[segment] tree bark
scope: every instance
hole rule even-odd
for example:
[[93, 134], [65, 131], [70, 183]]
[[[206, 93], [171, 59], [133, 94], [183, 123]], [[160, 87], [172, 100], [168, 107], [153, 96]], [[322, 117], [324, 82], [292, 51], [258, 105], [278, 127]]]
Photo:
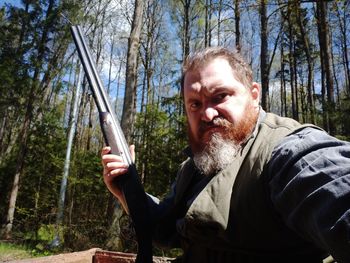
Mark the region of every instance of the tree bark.
[[267, 111], [271, 110], [270, 109], [269, 100], [269, 81], [268, 50], [268, 41], [267, 24], [268, 20], [267, 17], [267, 13], [266, 0], [261, 0], [259, 14], [260, 12], [261, 32], [261, 50], [260, 57], [261, 79], [262, 99], [261, 104], [262, 102], [262, 108]]
[[344, 15], [341, 15], [338, 7], [338, 3], [336, 1], [334, 4], [337, 13], [338, 21], [340, 29], [342, 41], [342, 45], [343, 61], [343, 65], [345, 73], [346, 78], [345, 79], [346, 86], [345, 89], [347, 93], [348, 97], [350, 97], [350, 74], [349, 57], [348, 53], [347, 34], [347, 30], [346, 25], [347, 21], [346, 14], [346, 1], [344, 1], [343, 6], [344, 11]]
[[281, 44], [281, 48], [280, 55], [281, 53], [280, 59], [281, 63], [280, 76], [280, 82], [281, 86], [280, 91], [281, 110], [280, 112], [281, 116], [287, 116], [286, 98], [286, 94], [285, 75], [285, 65], [284, 52], [284, 48], [283, 46], [284, 44], [282, 39]]
[[319, 38], [320, 50], [322, 54], [322, 58], [321, 63], [323, 64], [323, 68], [325, 77], [327, 94], [327, 111], [330, 119], [329, 122], [329, 131], [333, 136], [336, 132], [335, 119], [335, 107], [334, 88], [333, 73], [332, 66], [332, 62], [330, 46], [331, 45], [330, 40], [328, 24], [327, 19], [327, 2], [323, 1], [316, 1], [317, 15], [317, 19], [319, 30]]
[[240, 5], [240, 0], [234, 0], [235, 10], [234, 8], [235, 20], [235, 43], [237, 52], [239, 52], [241, 51], [241, 47], [240, 30], [240, 10], [239, 3]]
[[[132, 134], [134, 125], [136, 96], [137, 86], [137, 79], [138, 59], [140, 39], [141, 31], [142, 27], [143, 13], [144, 0], [135, 0], [135, 5], [130, 35], [128, 41], [128, 47], [126, 69], [125, 93], [121, 123], [121, 126], [127, 142], [131, 143]], [[122, 208], [118, 205], [114, 205], [113, 215], [108, 238], [106, 245], [109, 249], [120, 250], [122, 242], [121, 243], [119, 222], [123, 213]]]
[[301, 16], [301, 9], [300, 2], [297, 2], [298, 6], [294, 9], [296, 13], [298, 26], [301, 34], [304, 47], [304, 51], [307, 59], [308, 74], [307, 81], [307, 101], [308, 103], [307, 112], [311, 113], [306, 117], [308, 117], [307, 121], [310, 121], [315, 124], [315, 113], [314, 96], [312, 88], [313, 80], [314, 78], [313, 61], [310, 48], [308, 35], [304, 27], [303, 22]]
[[128, 40], [128, 48], [126, 70], [126, 79], [125, 94], [121, 124], [124, 133], [126, 138], [127, 142], [130, 143], [133, 130], [135, 113], [135, 105], [137, 85], [137, 78], [138, 58], [140, 38], [141, 30], [142, 26], [143, 10], [144, 0], [135, 0], [135, 6], [132, 24], [130, 36]]
[[63, 222], [64, 217], [65, 203], [66, 192], [69, 174], [70, 165], [71, 161], [71, 154], [75, 132], [76, 131], [77, 119], [78, 107], [80, 103], [80, 91], [81, 87], [82, 69], [81, 65], [77, 78], [76, 85], [76, 89], [75, 96], [72, 96], [72, 101], [74, 99], [74, 104], [72, 109], [71, 107], [72, 114], [72, 118], [70, 123], [70, 127], [67, 144], [66, 155], [61, 183], [59, 201], [58, 199], [58, 204], [56, 220], [56, 233], [54, 238], [54, 242], [58, 242], [52, 245], [58, 246], [60, 244], [59, 235], [59, 229]]
[[[222, 2], [222, 0], [219, 0], [217, 14], [217, 41], [218, 45], [221, 45], [221, 25], [222, 21], [221, 17], [223, 5]], [[212, 6], [212, 0], [211, 1], [210, 0]]]
[[[93, 22], [94, 27], [92, 31], [92, 37], [90, 43], [90, 45], [92, 48], [95, 37], [97, 38], [96, 49], [96, 58], [95, 62], [97, 66], [99, 63], [102, 51], [103, 33], [102, 35], [105, 24], [105, 20], [107, 7], [109, 4], [109, 2], [103, 3], [103, 1], [99, 0], [98, 4], [97, 13], [94, 23]], [[95, 104], [92, 96], [91, 95], [89, 102], [90, 107], [89, 110], [89, 121], [87, 133], [88, 133], [87, 138], [86, 146], [86, 150], [89, 151], [91, 147], [92, 133], [93, 125], [95, 121], [93, 118], [95, 116], [94, 111], [95, 113]], [[102, 141], [102, 137], [101, 135], [100, 141]]]
[[191, 0], [184, 0], [182, 1], [184, 13], [183, 28], [183, 45], [182, 49], [183, 51], [183, 55], [182, 57], [184, 62], [190, 51], [190, 12]]
[[205, 31], [204, 35], [205, 33], [204, 40], [204, 47], [206, 47], [210, 46], [210, 42], [208, 45], [209, 32], [210, 28], [209, 30], [209, 24], [208, 17], [210, 12], [209, 7], [209, 0], [205, 0]]
[[292, 102], [292, 118], [298, 121], [299, 119], [299, 111], [297, 93], [297, 89], [296, 76], [297, 72], [295, 70], [295, 55], [294, 57], [295, 47], [294, 48], [295, 42], [292, 36], [294, 36], [292, 18], [291, 20], [292, 5], [288, 4], [288, 12], [287, 16], [288, 22], [289, 53], [288, 55], [289, 59], [290, 81], [291, 92]]

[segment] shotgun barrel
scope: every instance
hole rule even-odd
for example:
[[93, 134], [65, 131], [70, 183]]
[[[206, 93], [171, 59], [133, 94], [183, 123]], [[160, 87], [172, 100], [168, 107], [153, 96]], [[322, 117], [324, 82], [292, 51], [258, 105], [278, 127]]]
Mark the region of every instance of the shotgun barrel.
[[134, 227], [138, 244], [138, 251], [136, 259], [136, 263], [144, 263], [152, 262], [152, 227], [149, 207], [148, 206], [148, 199], [136, 170], [136, 168], [131, 156], [128, 145], [118, 120], [112, 108], [107, 95], [98, 74], [82, 32], [80, 26], [72, 26], [71, 31], [79, 57], [92, 92], [100, 117], [101, 128], [106, 144], [111, 147], [111, 153], [122, 156], [124, 162], [129, 164], [128, 172], [125, 174], [116, 178], [114, 183], [118, 185], [119, 189], [123, 192]]

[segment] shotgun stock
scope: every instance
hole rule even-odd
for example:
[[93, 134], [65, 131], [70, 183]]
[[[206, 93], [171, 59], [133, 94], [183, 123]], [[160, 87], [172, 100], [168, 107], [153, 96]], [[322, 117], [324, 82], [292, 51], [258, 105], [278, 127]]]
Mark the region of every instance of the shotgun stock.
[[145, 192], [130, 153], [128, 145], [119, 123], [113, 111], [107, 95], [98, 74], [82, 32], [80, 26], [72, 26], [71, 31], [75, 44], [95, 101], [100, 117], [101, 128], [106, 144], [111, 147], [111, 153], [122, 156], [124, 162], [129, 164], [128, 173], [116, 178], [114, 183], [118, 185], [119, 189], [123, 192], [134, 227], [138, 244], [138, 251], [136, 259], [137, 263], [143, 262], [147, 263], [152, 261], [152, 230], [151, 219], [148, 205], [147, 196]]

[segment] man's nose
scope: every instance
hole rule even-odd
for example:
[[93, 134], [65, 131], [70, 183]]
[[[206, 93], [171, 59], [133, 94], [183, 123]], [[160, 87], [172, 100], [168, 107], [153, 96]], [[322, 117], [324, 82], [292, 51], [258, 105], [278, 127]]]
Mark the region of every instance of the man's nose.
[[218, 111], [213, 107], [209, 106], [205, 108], [202, 113], [201, 120], [206, 122], [210, 122], [216, 117], [219, 115]]

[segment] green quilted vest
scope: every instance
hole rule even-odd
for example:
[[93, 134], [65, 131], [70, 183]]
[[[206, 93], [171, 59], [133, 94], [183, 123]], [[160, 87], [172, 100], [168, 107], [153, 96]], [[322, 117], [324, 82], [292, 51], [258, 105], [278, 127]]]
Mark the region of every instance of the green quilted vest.
[[[264, 167], [267, 163], [275, 146], [286, 136], [309, 125], [302, 125], [292, 119], [279, 117], [268, 112], [265, 117], [258, 125], [250, 138], [232, 163], [226, 168], [211, 178], [209, 182], [203, 186], [198, 195], [187, 203], [188, 209], [184, 218], [177, 221], [177, 230], [181, 236], [184, 250], [184, 262], [274, 262], [320, 262], [320, 251], [308, 243], [287, 227], [279, 216], [274, 210], [269, 196], [267, 183], [264, 179]], [[192, 159], [188, 159], [180, 170], [177, 181], [177, 190], [175, 202], [181, 202], [193, 175], [194, 167]]]

